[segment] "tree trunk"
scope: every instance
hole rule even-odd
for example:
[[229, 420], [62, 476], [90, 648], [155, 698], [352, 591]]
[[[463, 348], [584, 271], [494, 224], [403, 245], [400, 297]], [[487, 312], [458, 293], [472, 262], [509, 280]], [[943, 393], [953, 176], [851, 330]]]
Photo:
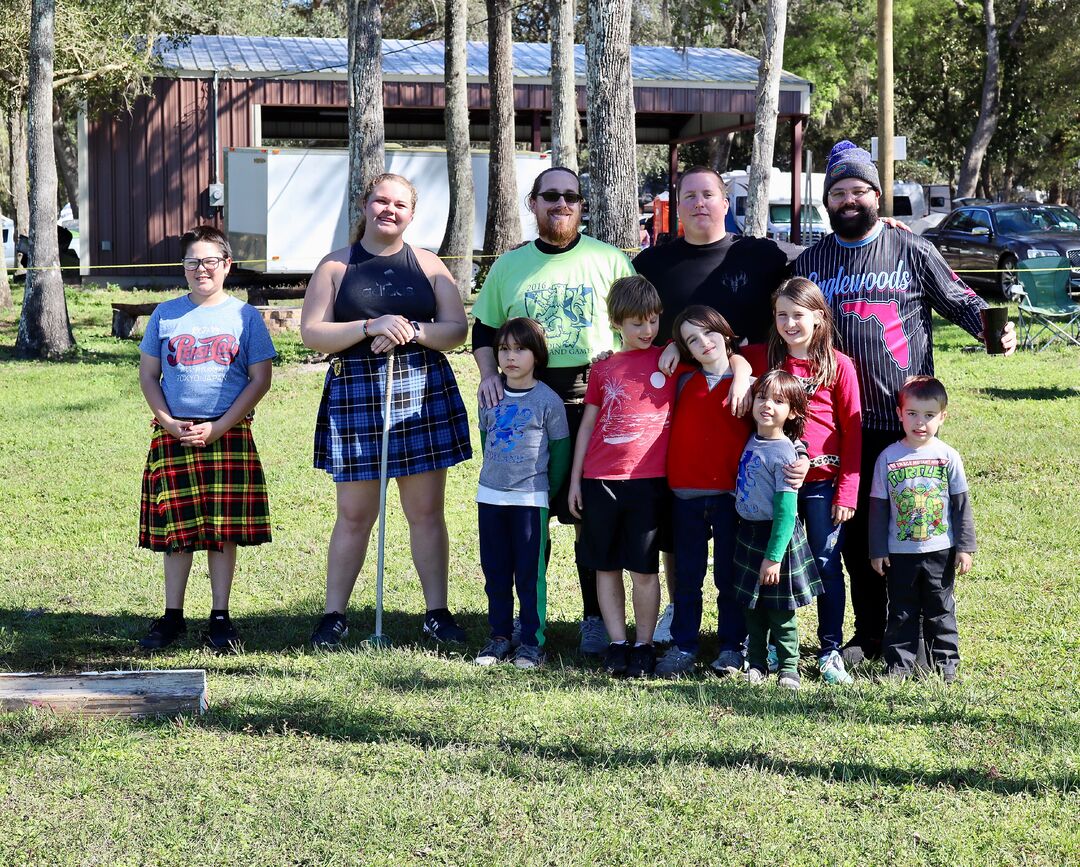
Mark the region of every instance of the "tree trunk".
[[578, 170], [577, 147], [577, 115], [574, 49], [574, 25], [575, 5], [574, 0], [550, 0], [551, 32], [552, 110], [551, 121], [552, 165]]
[[620, 248], [637, 247], [639, 242], [637, 226], [637, 179], [634, 107], [630, 63], [630, 18], [631, 0], [588, 0], [586, 40], [589, 166], [590, 178], [590, 232], [594, 237]]
[[54, 149], [57, 165], [68, 202], [71, 206], [73, 219], [78, 219], [78, 169], [76, 152], [68, 129], [65, 123], [58, 98], [54, 94], [53, 124]]
[[769, 207], [769, 189], [775, 144], [780, 76], [783, 62], [787, 11], [787, 0], [768, 0], [765, 25], [765, 34], [756, 93], [756, 110], [754, 140], [748, 187], [747, 208], [744, 233], [756, 237], [766, 236]]
[[735, 132], [729, 132], [709, 140], [709, 166], [719, 173], [724, 173], [727, 169], [733, 144]]
[[449, 212], [446, 230], [439, 253], [449, 257], [447, 265], [456, 282], [463, 301], [468, 299], [471, 289], [473, 265], [473, 239], [475, 215], [474, 189], [470, 145], [470, 131], [466, 81], [468, 0], [445, 0], [444, 68], [445, 74], [445, 119], [449, 198]]
[[[21, 99], [13, 98], [9, 104], [7, 115], [9, 142], [9, 173], [14, 211], [14, 240], [17, 245], [19, 235], [29, 235], [29, 206], [27, 180], [26, 123], [26, 111]], [[22, 271], [18, 266], [18, 255], [16, 255], [16, 275]]]
[[349, 101], [349, 184], [348, 188], [350, 237], [355, 240], [363, 213], [363, 196], [365, 187], [371, 179], [385, 171], [385, 152], [381, 50], [381, 0], [350, 0], [348, 34], [350, 82]]
[[497, 255], [517, 245], [522, 239], [515, 165], [515, 129], [512, 68], [513, 59], [512, 16], [511, 0], [486, 0], [489, 53], [489, 80], [491, 95], [490, 124], [490, 153], [487, 208], [484, 249], [485, 254]]
[[75, 345], [69, 321], [59, 263], [56, 223], [57, 178], [52, 135], [52, 89], [54, 54], [55, 0], [33, 0], [31, 17], [29, 86], [29, 127], [28, 131], [30, 186], [33, 194], [30, 212], [30, 262], [16, 344], [16, 354], [23, 358], [47, 358], [59, 356]]
[[972, 196], [979, 179], [981, 165], [998, 123], [1000, 102], [999, 98], [1000, 54], [994, 0], [983, 0], [986, 35], [986, 61], [979, 115], [962, 163], [957, 188], [957, 197]]

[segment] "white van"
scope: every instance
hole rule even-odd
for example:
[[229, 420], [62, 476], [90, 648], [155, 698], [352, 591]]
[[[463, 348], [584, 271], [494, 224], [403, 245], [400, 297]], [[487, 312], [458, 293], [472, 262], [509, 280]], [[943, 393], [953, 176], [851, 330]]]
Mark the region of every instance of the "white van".
[[[789, 242], [791, 235], [792, 205], [791, 200], [791, 174], [773, 167], [770, 179], [769, 214], [766, 232], [768, 237], [777, 241]], [[802, 205], [802, 244], [807, 245], [818, 242], [832, 231], [822, 200], [824, 174], [816, 173], [811, 176], [804, 176], [804, 193]], [[748, 171], [726, 172], [723, 177], [728, 187], [730, 207], [729, 215], [740, 232], [745, 230], [749, 175]]]

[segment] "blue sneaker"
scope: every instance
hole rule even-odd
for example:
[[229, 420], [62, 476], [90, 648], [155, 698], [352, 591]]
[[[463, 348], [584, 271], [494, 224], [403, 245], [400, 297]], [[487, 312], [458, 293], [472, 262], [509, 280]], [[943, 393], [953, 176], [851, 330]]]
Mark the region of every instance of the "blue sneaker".
[[855, 679], [846, 670], [843, 659], [839, 651], [833, 650], [819, 656], [819, 666], [822, 681], [830, 685], [851, 685]]

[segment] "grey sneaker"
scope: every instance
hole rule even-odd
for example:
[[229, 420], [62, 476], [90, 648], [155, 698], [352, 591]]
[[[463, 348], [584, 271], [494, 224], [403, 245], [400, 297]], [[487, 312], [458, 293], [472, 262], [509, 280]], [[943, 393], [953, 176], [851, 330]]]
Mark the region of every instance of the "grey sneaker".
[[718, 676], [724, 676], [743, 673], [744, 665], [744, 658], [742, 654], [737, 651], [727, 650], [721, 652], [715, 660], [709, 665]]
[[510, 641], [504, 638], [492, 638], [484, 647], [476, 657], [475, 662], [477, 665], [487, 667], [498, 663], [506, 659], [510, 653], [511, 649]]
[[521, 645], [521, 622], [520, 617], [515, 617], [513, 620], [512, 634], [510, 640], [512, 647], [516, 648]]
[[760, 685], [765, 683], [767, 679], [767, 672], [757, 667], [751, 667], [746, 671], [745, 678], [748, 684], [755, 685]]
[[693, 675], [695, 668], [695, 654], [682, 650], [675, 646], [671, 646], [657, 663], [655, 669], [656, 676], [664, 678], [676, 678], [682, 676]]
[[801, 678], [797, 672], [784, 672], [779, 675], [778, 684], [781, 687], [789, 690], [796, 691], [801, 688]]
[[673, 640], [671, 632], [671, 627], [674, 614], [674, 605], [670, 602], [664, 609], [658, 621], [654, 632], [653, 639], [654, 643], [659, 644], [670, 644]]
[[513, 662], [514, 666], [520, 669], [534, 669], [540, 667], [543, 663], [544, 659], [544, 655], [540, 648], [536, 646], [522, 644], [516, 650], [513, 657]]
[[580, 653], [590, 655], [598, 655], [606, 652], [610, 642], [609, 637], [601, 617], [592, 616], [583, 618], [580, 627], [580, 636], [579, 649]]

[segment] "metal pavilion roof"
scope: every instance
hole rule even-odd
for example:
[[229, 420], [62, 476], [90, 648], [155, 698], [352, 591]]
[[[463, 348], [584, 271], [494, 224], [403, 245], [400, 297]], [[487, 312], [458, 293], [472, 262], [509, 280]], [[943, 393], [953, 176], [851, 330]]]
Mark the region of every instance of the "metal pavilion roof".
[[[202, 76], [216, 72], [236, 76], [303, 76], [335, 78], [347, 74], [347, 40], [338, 38], [219, 36], [191, 36], [177, 46], [160, 41], [158, 51], [165, 69]], [[674, 82], [707, 86], [756, 86], [758, 60], [738, 50], [723, 48], [677, 48], [662, 46], [632, 46], [630, 55], [635, 82]], [[385, 78], [443, 77], [443, 41], [383, 40], [383, 73]], [[550, 46], [545, 43], [514, 43], [514, 77], [520, 79], [548, 79], [550, 75]], [[467, 75], [487, 79], [488, 45], [484, 42], [468, 42]], [[575, 45], [575, 74], [583, 81], [586, 70], [584, 45]], [[807, 80], [784, 71], [781, 84], [810, 86]]]

